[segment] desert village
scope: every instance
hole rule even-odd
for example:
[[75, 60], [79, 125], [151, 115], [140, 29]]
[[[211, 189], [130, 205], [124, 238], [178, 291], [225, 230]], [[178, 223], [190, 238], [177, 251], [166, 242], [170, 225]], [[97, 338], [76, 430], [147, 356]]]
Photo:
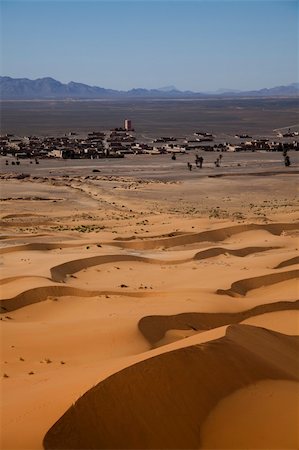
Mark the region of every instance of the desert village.
[[192, 136], [178, 138], [171, 136], [164, 136], [143, 142], [137, 138], [131, 120], [126, 119], [123, 126], [106, 131], [91, 131], [86, 136], [72, 131], [60, 137], [49, 136], [45, 137], [31, 136], [22, 137], [11, 134], [0, 136], [0, 155], [5, 156], [9, 155], [17, 159], [28, 158], [96, 159], [105, 158], [122, 158], [127, 154], [149, 154], [156, 155], [168, 153], [172, 154], [179, 153], [185, 153], [191, 150], [211, 152], [232, 152], [277, 151], [282, 152], [299, 149], [298, 132], [289, 130], [285, 133], [277, 133], [277, 140], [272, 140], [268, 137], [254, 139], [246, 133], [233, 135], [232, 142], [226, 142], [209, 132], [196, 130]]

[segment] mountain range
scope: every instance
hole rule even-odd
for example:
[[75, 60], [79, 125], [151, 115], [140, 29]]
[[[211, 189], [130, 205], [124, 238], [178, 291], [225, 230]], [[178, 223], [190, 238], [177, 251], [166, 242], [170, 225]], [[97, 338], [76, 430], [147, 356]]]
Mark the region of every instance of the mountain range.
[[140, 98], [206, 98], [215, 97], [219, 98], [250, 97], [290, 97], [299, 96], [299, 83], [294, 83], [287, 86], [280, 86], [251, 91], [243, 91], [220, 89], [214, 92], [203, 92], [181, 91], [172, 86], [168, 86], [158, 89], [151, 89], [137, 88], [126, 91], [122, 91], [104, 88], [71, 81], [66, 84], [60, 82], [50, 77], [40, 78], [35, 80], [31, 80], [26, 78], [13, 78], [3, 75], [0, 79], [0, 96], [2, 100], [65, 99], [95, 99]]

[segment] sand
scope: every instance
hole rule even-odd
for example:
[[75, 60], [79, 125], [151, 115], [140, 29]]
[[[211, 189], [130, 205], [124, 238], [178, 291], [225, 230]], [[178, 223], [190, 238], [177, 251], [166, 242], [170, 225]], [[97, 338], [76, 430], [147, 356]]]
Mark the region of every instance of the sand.
[[[202, 427], [201, 435], [203, 448], [212, 449], [218, 448], [229, 449], [237, 449], [246, 447], [252, 449], [266, 448], [277, 449], [298, 447], [298, 412], [299, 396], [298, 383], [293, 381], [271, 380], [263, 380], [236, 391], [221, 401], [219, 403], [208, 417]], [[289, 414], [281, 415], [281, 409], [287, 410]], [[230, 421], [229, 417], [234, 417], [234, 422]], [[213, 433], [216, 427], [218, 433]]]
[[[57, 162], [57, 170], [41, 164], [21, 180], [2, 166], [1, 211], [1, 349], [1, 448], [7, 450], [74, 449], [235, 448], [299, 448], [297, 425], [299, 418], [298, 380], [299, 299], [298, 294], [298, 242], [299, 228], [296, 193], [296, 164], [290, 172], [281, 173], [282, 168], [271, 164], [272, 175], [255, 176], [260, 169], [249, 160], [232, 176], [231, 169], [222, 169], [223, 177], [211, 178], [210, 170], [193, 172], [188, 179], [185, 164], [178, 164], [166, 178], [164, 165], [154, 160], [154, 178], [149, 177], [149, 166], [131, 161], [117, 173], [117, 163], [103, 166], [104, 174], [94, 176], [89, 167], [77, 165], [68, 170]], [[136, 168], [136, 176], [132, 175], [132, 166]], [[248, 177], [248, 170], [256, 173]]]

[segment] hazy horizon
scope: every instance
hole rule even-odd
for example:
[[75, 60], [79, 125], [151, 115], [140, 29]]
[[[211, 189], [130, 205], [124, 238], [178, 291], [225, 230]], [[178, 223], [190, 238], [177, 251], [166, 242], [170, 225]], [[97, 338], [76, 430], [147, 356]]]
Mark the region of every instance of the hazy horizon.
[[134, 88], [154, 89], [173, 85], [179, 90], [191, 90], [197, 92], [216, 91], [220, 89], [231, 89], [245, 91], [291, 84], [298, 81], [298, 4], [296, 0], [186, 1], [75, 1], [40, 0], [32, 1], [3, 0], [1, 4], [2, 38], [2, 73], [13, 78], [27, 78], [32, 79], [51, 77], [64, 83], [73, 81], [108, 89], [127, 90]]

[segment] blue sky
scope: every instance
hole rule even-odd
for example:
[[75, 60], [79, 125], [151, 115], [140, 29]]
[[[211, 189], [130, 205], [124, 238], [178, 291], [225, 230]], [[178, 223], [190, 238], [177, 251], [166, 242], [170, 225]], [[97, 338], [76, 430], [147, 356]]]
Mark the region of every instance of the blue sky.
[[126, 90], [135, 87], [155, 88], [174, 84], [177, 88], [198, 91], [215, 90], [219, 88], [253, 89], [291, 83], [298, 81], [298, 1], [291, 0], [187, 1], [115, 1], [43, 0], [27, 1], [1, 0], [1, 74], [16, 77], [36, 78], [50, 76], [63, 82], [75, 81], [110, 88]]

